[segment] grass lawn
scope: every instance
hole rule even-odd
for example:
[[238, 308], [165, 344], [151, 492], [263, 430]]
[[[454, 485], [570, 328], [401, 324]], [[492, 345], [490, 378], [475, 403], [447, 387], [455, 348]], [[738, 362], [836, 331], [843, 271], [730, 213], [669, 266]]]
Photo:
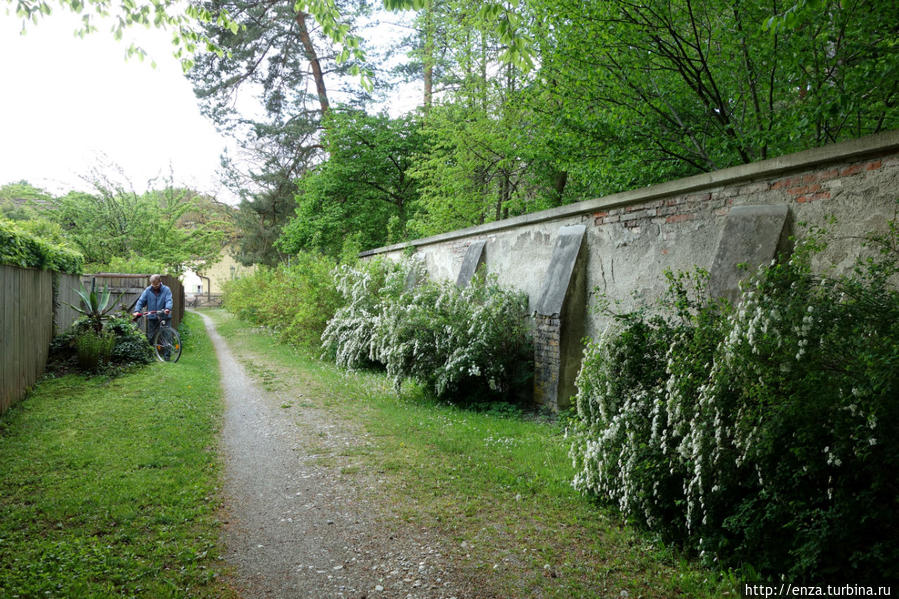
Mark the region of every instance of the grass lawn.
[[457, 548], [464, 567], [480, 575], [494, 597], [599, 597], [690, 598], [739, 596], [735, 576], [703, 568], [627, 525], [613, 512], [571, 489], [573, 473], [562, 425], [506, 413], [477, 413], [438, 403], [410, 384], [397, 394], [383, 373], [342, 373], [334, 365], [277, 342], [275, 338], [220, 311], [210, 311], [220, 331], [236, 351], [246, 350], [258, 357], [249, 370], [266, 386], [291, 387], [304, 395], [281, 406], [289, 411], [311, 403], [364, 427], [374, 442], [373, 447], [348, 449], [352, 464], [341, 473], [373, 472], [385, 480], [394, 513], [410, 525], [438, 529]]
[[218, 578], [220, 525], [216, 518], [221, 465], [216, 454], [222, 409], [217, 360], [200, 320], [189, 313], [185, 320], [191, 332], [178, 364], [153, 364], [117, 378], [73, 376], [42, 380], [28, 398], [0, 417], [0, 597], [228, 597], [233, 595]]

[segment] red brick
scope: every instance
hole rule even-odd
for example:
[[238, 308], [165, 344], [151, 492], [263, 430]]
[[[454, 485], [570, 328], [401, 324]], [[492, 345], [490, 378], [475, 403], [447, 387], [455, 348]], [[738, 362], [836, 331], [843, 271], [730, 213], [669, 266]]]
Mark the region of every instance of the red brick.
[[607, 216], [608, 216], [609, 212], [607, 211], [600, 211], [602, 212], [597, 212], [593, 214], [594, 219], [595, 218], [601, 218]]
[[807, 203], [811, 202], [830, 198], [830, 193], [826, 191], [822, 191], [824, 192], [813, 193], [809, 195], [802, 195], [794, 199], [798, 203]]
[[878, 160], [872, 162], [867, 165], [866, 166], [866, 170], [876, 170], [882, 168], [882, 160]]
[[677, 214], [670, 216], [666, 219], [666, 223], [677, 223], [692, 220], [695, 216], [691, 214]]
[[845, 177], [853, 175], [862, 171], [863, 165], [857, 164], [846, 168], [841, 172], [841, 176]]
[[822, 187], [818, 184], [811, 185], [791, 188], [787, 190], [789, 194], [794, 195], [801, 195], [809, 193], [815, 193], [821, 191]]
[[671, 206], [675, 206], [682, 202], [682, 198], [673, 198], [666, 201], [666, 205], [670, 207]]
[[770, 189], [774, 190], [775, 189], [779, 189], [792, 186], [800, 181], [793, 178], [784, 178], [786, 179], [781, 179], [772, 183]]

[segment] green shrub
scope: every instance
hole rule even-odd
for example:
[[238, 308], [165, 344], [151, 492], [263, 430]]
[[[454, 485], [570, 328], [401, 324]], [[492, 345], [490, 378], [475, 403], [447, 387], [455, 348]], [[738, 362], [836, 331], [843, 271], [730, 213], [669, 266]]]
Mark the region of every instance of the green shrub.
[[292, 258], [291, 265], [280, 265], [274, 268], [260, 268], [251, 275], [228, 282], [225, 286], [223, 300], [224, 307], [244, 320], [271, 328], [279, 333], [282, 340], [297, 345], [308, 347], [318, 347], [322, 334], [328, 321], [342, 304], [341, 297], [336, 288], [333, 273], [336, 263], [331, 259], [314, 253], [302, 253]]
[[26, 231], [11, 221], [0, 219], [0, 264], [44, 269], [73, 274], [80, 274], [83, 264], [83, 259], [81, 254], [65, 247], [42, 239]]
[[96, 334], [92, 329], [91, 331], [84, 332], [75, 337], [74, 342], [75, 349], [79, 366], [82, 370], [93, 372], [99, 371], [102, 366], [109, 362], [115, 343], [115, 337], [107, 333]]
[[[83, 317], [77, 320], [69, 330], [53, 339], [50, 346], [50, 362], [60, 367], [73, 360], [81, 369], [93, 372], [112, 368], [151, 363], [154, 358], [152, 348], [142, 331], [136, 327], [127, 314], [108, 317], [99, 338], [112, 339], [113, 345], [108, 354], [104, 351], [97, 354], [96, 365], [91, 353], [100, 348], [92, 347], [97, 344], [94, 340], [86, 338], [91, 334], [98, 337], [89, 318]], [[82, 365], [83, 353], [86, 366]]]
[[822, 246], [814, 236], [799, 246], [789, 262], [762, 267], [744, 290], [738, 311], [689, 293], [684, 277], [672, 277], [671, 293], [662, 315], [649, 316], [646, 311], [620, 316], [618, 329], [588, 347], [578, 380], [577, 417], [571, 429], [576, 488], [613, 499], [628, 518], [685, 543], [707, 557], [731, 565], [748, 565], [770, 578], [782, 575], [791, 580], [842, 579], [877, 581], [899, 576], [899, 493], [895, 476], [899, 463], [899, 294], [890, 282], [896, 280], [899, 241], [894, 226], [889, 237], [878, 240], [880, 255], [861, 261], [851, 274], [827, 280], [813, 275], [810, 258]]
[[387, 260], [376, 260], [351, 266], [341, 266], [336, 273], [337, 287], [346, 303], [329, 322], [322, 337], [325, 352], [335, 357], [337, 364], [343, 368], [354, 369], [383, 365], [398, 387], [407, 378], [416, 379], [438, 396], [459, 402], [474, 403], [502, 398], [520, 402], [527, 394], [522, 391], [529, 387], [533, 370], [533, 354], [526, 295], [500, 287], [494, 277], [477, 276], [468, 287], [461, 289], [448, 282], [428, 282], [422, 263], [413, 259], [397, 263]]
[[143, 332], [136, 327], [129, 316], [115, 316], [108, 319], [104, 328], [115, 337], [115, 345], [110, 356], [113, 363], [121, 365], [142, 364], [151, 363], [154, 359], [153, 349]]

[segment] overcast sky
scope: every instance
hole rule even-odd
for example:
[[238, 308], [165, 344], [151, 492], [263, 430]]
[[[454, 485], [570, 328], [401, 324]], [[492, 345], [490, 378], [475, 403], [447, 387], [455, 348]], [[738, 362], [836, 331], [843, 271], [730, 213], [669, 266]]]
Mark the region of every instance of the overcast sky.
[[[126, 40], [134, 40], [150, 54], [156, 65], [134, 58], [126, 60], [127, 41], [117, 41], [99, 24], [100, 31], [82, 38], [73, 36], [79, 22], [76, 16], [54, 6], [54, 13], [29, 26], [21, 36], [21, 20], [0, 8], [0, 185], [23, 180], [58, 194], [74, 189], [91, 189], [82, 179], [100, 164], [112, 162], [120, 167], [137, 192], [144, 191], [152, 179], [173, 174], [175, 183], [187, 185], [231, 203], [237, 200], [219, 184], [216, 173], [221, 153], [228, 147], [232, 156], [238, 155], [235, 144], [217, 133], [212, 123], [201, 115], [190, 86], [172, 52], [169, 34], [157, 29], [132, 28], [126, 31]], [[393, 95], [385, 106], [393, 115], [414, 108], [421, 92], [415, 84]], [[387, 28], [374, 33], [385, 40], [402, 35], [402, 30]], [[391, 21], [402, 20], [402, 16], [392, 15]]]
[[215, 173], [221, 153], [228, 143], [200, 113], [190, 87], [172, 53], [166, 32], [140, 29], [135, 35], [157, 62], [155, 70], [148, 61], [125, 60], [128, 43], [115, 41], [105, 30], [80, 39], [73, 36], [77, 20], [59, 9], [30, 28], [22, 36], [20, 19], [0, 13], [0, 185], [23, 179], [56, 193], [75, 188], [88, 189], [81, 178], [100, 162], [111, 161], [120, 166], [137, 191], [144, 191], [149, 180], [172, 172], [177, 183], [189, 184], [203, 191], [225, 193], [218, 188]]

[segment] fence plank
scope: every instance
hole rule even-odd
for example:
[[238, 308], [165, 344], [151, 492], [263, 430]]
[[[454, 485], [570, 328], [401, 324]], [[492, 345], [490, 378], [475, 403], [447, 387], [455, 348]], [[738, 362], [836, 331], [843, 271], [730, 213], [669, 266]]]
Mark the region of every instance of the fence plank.
[[74, 322], [80, 315], [71, 305], [77, 306], [81, 304], [81, 300], [75, 291], [80, 289], [81, 283], [79, 276], [59, 273], [55, 273], [56, 281], [56, 295], [54, 308], [55, 312], [54, 317], [55, 334], [60, 334], [69, 329]]
[[30, 387], [34, 385], [45, 367], [52, 333], [53, 313], [53, 282], [51, 272], [0, 265], [0, 345], [4, 350], [0, 356], [0, 413], [21, 399]]
[[[13, 372], [11, 360], [4, 354], [0, 360], [0, 412], [5, 411], [11, 401], [13, 385], [11, 378]], [[0, 301], [0, 345], [8, 347], [11, 351], [15, 351], [12, 333], [12, 320], [10, 316], [12, 312], [11, 302]], [[0, 290], [11, 288], [11, 282], [12, 270], [0, 267]]]

